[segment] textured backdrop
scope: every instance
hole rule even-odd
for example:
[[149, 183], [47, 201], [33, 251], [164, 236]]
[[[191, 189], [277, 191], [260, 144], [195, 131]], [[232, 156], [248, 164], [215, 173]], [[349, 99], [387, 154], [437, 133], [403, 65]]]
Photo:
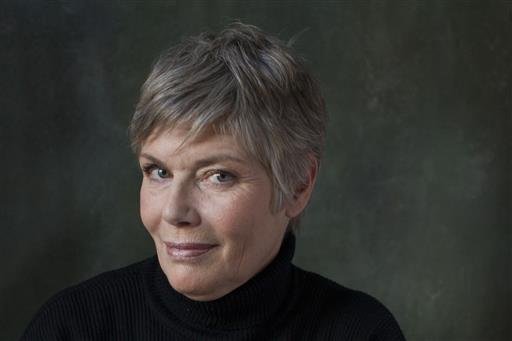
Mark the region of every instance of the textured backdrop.
[[153, 254], [153, 246], [138, 217], [139, 171], [129, 149], [126, 129], [140, 86], [159, 52], [184, 36], [222, 27], [234, 19], [254, 24], [286, 40], [301, 32], [295, 45], [322, 84], [330, 113], [328, 144], [316, 190], [299, 236], [296, 263], [346, 285], [372, 294], [385, 303], [397, 317], [408, 340], [510, 340], [512, 308], [511, 156], [512, 68], [512, 3], [507, 1], [451, 2], [441, 0], [424, 2], [242, 1], [145, 1], [2, 1], [0, 12], [0, 94], [1, 218], [0, 340], [16, 340], [37, 309], [54, 292], [103, 271], [128, 264]]

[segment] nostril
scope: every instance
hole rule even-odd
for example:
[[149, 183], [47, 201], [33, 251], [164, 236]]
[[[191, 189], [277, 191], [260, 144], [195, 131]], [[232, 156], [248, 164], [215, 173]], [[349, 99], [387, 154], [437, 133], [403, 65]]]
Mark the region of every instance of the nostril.
[[194, 206], [189, 203], [189, 201], [183, 200], [183, 197], [174, 197], [169, 199], [169, 203], [165, 207], [162, 213], [162, 218], [168, 223], [173, 226], [183, 228], [187, 227], [191, 227], [199, 225], [201, 221], [199, 213]]
[[175, 222], [175, 226], [180, 227], [187, 227], [191, 225], [191, 223], [187, 221], [180, 221], [176, 223]]

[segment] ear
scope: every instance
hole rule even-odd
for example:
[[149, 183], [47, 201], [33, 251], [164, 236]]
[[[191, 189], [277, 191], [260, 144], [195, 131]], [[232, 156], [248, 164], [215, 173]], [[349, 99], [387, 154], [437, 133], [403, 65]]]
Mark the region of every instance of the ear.
[[319, 167], [319, 163], [316, 157], [311, 154], [309, 156], [310, 163], [306, 180], [306, 183], [301, 184], [296, 188], [295, 193], [293, 198], [286, 203], [285, 208], [285, 212], [287, 217], [291, 219], [299, 215], [305, 208], [310, 198], [313, 191]]

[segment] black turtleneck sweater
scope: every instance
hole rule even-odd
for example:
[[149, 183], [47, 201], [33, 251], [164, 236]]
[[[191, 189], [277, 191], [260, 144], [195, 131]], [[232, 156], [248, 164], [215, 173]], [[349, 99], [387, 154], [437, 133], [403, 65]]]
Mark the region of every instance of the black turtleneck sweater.
[[193, 301], [175, 291], [170, 285], [158, 262], [156, 256], [125, 268], [105, 273], [63, 291], [52, 298], [41, 308], [24, 333], [21, 340], [359, 340], [404, 340], [399, 326], [389, 311], [375, 299], [363, 293], [343, 287], [316, 274], [299, 269], [291, 263], [295, 247], [295, 237], [289, 234], [284, 240], [279, 254], [266, 268], [243, 285], [232, 292], [214, 301], [204, 302]]

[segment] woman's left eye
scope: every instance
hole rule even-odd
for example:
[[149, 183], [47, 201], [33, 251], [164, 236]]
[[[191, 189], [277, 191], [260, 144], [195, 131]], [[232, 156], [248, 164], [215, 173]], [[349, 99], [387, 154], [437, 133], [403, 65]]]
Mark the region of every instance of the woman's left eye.
[[208, 179], [212, 182], [216, 184], [222, 184], [231, 182], [235, 180], [235, 176], [229, 172], [217, 170], [215, 172], [208, 176]]

